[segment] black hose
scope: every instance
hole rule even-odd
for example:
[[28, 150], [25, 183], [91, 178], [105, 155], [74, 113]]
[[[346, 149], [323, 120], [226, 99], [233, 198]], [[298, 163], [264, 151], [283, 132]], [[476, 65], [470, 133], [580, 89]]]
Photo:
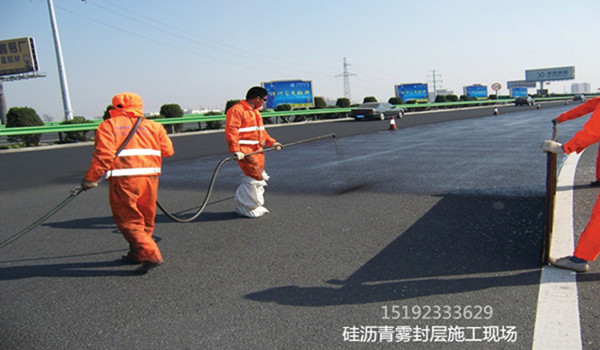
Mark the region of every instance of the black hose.
[[[168, 217], [174, 221], [182, 223], [188, 223], [194, 220], [199, 217], [204, 210], [208, 202], [213, 190], [217, 175], [220, 169], [227, 161], [234, 160], [233, 156], [230, 156], [221, 160], [213, 172], [210, 182], [208, 190], [206, 194], [203, 202], [200, 208], [195, 214], [190, 217], [185, 219], [179, 218], [174, 215], [164, 208], [162, 204], [157, 200], [156, 204], [161, 211]], [[321, 136], [317, 137], [298, 141], [286, 144], [284, 147], [288, 147], [304, 143], [311, 142], [330, 137], [333, 137], [337, 144], [336, 135], [334, 134], [328, 134]], [[271, 148], [266, 148], [258, 151], [245, 154], [247, 156], [274, 150], [277, 148], [272, 146]]]
[[22, 230], [8, 239], [0, 243], [0, 248], [2, 248], [16, 240], [40, 225], [49, 218], [61, 209], [78, 195], [82, 190], [81, 186], [76, 186], [71, 190], [71, 194], [64, 200], [46, 214], [33, 223]]
[[[16, 234], [4, 241], [0, 242], [0, 248], [2, 248], [13, 242], [40, 225], [60, 210], [83, 191], [82, 186], [73, 187], [69, 196], [46, 214]], [[192, 216], [190, 218], [184, 219], [179, 218], [170, 213], [157, 200], [156, 204], [166, 216], [177, 222], [184, 223], [190, 222], [196, 219], [204, 210], [212, 193], [217, 175], [220, 169], [226, 162], [234, 159], [232, 155], [220, 161], [213, 173], [209, 187], [202, 205], [198, 211]], [[322, 136], [298, 141], [283, 145], [287, 147], [331, 137], [335, 139], [336, 135], [334, 133]], [[275, 150], [276, 146], [271, 148], [267, 148], [259, 151], [246, 154], [246, 156], [265, 152]], [[133, 130], [137, 129], [137, 126], [141, 120], [141, 117], [140, 119]], [[102, 178], [97, 182], [100, 182], [104, 179]], [[120, 152], [121, 148], [117, 153], [118, 154]], [[134, 134], [131, 132], [130, 136]]]
[[186, 219], [182, 219], [175, 216], [166, 210], [158, 200], [156, 203], [160, 210], [168, 217], [174, 221], [182, 223], [186, 223], [190, 222], [194, 220], [202, 213], [205, 208], [212, 193], [216, 179], [218, 173], [221, 167], [229, 160], [233, 160], [232, 156], [222, 159], [213, 172], [213, 174], [210, 182], [209, 187], [203, 202], [199, 210], [192, 216]]

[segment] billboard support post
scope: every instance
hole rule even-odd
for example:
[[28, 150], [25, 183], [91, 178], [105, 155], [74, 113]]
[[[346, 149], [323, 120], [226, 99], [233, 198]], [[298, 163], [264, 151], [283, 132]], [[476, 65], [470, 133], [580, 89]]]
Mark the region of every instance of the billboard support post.
[[0, 80], [0, 124], [5, 125], [6, 125], [6, 119], [7, 107], [4, 93], [2, 80]]
[[56, 55], [60, 79], [64, 110], [65, 116], [65, 120], [69, 120], [73, 119], [72, 111], [71, 106], [69, 95], [67, 80], [63, 61], [59, 35], [54, 12], [53, 4], [52, 0], [47, 0], [52, 29], [54, 38]]

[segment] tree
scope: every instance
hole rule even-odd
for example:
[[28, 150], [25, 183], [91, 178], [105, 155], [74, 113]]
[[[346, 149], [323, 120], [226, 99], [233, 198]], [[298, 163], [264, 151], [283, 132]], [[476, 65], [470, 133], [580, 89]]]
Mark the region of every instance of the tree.
[[446, 102], [447, 102], [446, 96], [444, 95], [437, 95], [435, 99], [435, 102], [439, 103]]
[[336, 102], [336, 107], [341, 108], [347, 108], [351, 106], [351, 103], [349, 99], [347, 98], [338, 98]]
[[368, 97], [364, 97], [363, 102], [364, 103], [374, 102], [378, 102], [376, 98], [377, 97], [371, 96], [366, 96]]
[[[181, 118], [184, 114], [182, 108], [177, 104], [166, 104], [161, 106], [160, 111], [160, 115], [165, 118]], [[173, 132], [173, 127], [175, 132], [179, 133], [183, 127], [183, 123], [179, 123], [177, 124], [170, 124], [171, 132]]]
[[[40, 118], [33, 108], [26, 107], [11, 107], [5, 116], [7, 121], [6, 126], [7, 128], [14, 127], [39, 126], [43, 126], [44, 122]], [[36, 146], [41, 138], [41, 134], [26, 134], [28, 135], [8, 136], [8, 142], [22, 142], [27, 147], [32, 146]]]

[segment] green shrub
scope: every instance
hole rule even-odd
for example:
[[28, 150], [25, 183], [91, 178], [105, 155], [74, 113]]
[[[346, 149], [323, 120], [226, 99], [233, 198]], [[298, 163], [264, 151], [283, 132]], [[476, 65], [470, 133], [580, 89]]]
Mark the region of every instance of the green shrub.
[[103, 116], [103, 120], [106, 120], [110, 118], [110, 114], [109, 111], [114, 109], [114, 106], [110, 105], [108, 105], [105, 110]]
[[236, 104], [240, 102], [240, 100], [228, 100], [226, 103], [225, 112], [223, 113], [227, 113], [228, 110]]
[[364, 97], [363, 102], [364, 103], [374, 102], [378, 102], [376, 98], [377, 97], [371, 96], [366, 96], [368, 97]]
[[[33, 108], [26, 107], [11, 107], [6, 115], [6, 128], [15, 127], [41, 126], [45, 125]], [[22, 135], [10, 136], [6, 139], [10, 142], [21, 142], [27, 147], [32, 146], [36, 146], [41, 138], [41, 134], [28, 134], [26, 135]]]
[[[273, 110], [276, 111], [291, 111], [293, 107], [289, 104], [280, 104]], [[294, 117], [290, 115], [286, 115], [288, 116], [283, 116], [277, 117], [281, 119], [283, 123], [287, 123], [292, 121]], [[271, 124], [271, 118], [264, 119], [263, 117], [263, 123], [267, 124]]]
[[347, 98], [338, 98], [336, 102], [336, 107], [341, 108], [347, 108], [351, 106], [351, 101]]
[[[210, 121], [206, 122], [206, 126], [205, 129], [213, 130], [220, 129], [221, 127], [221, 121], [217, 120], [218, 121]], [[204, 115], [209, 116], [214, 115], [218, 115], [222, 114], [220, 112], [212, 111], [210, 112], [208, 112]]]
[[[184, 114], [182, 108], [177, 104], [166, 104], [161, 106], [160, 111], [160, 115], [165, 118], [181, 118]], [[171, 132], [175, 132], [180, 133], [183, 128], [183, 123], [179, 123], [173, 124], [166, 125]]]
[[314, 109], [323, 109], [327, 108], [327, 104], [324, 98], [322, 97], [315, 97], [314, 100]]
[[275, 111], [290, 111], [292, 110], [292, 106], [289, 104], [279, 104], [275, 109]]
[[[79, 131], [65, 132], [63, 143], [68, 143], [83, 142], [93, 140], [93, 134], [91, 130], [82, 130], [84, 131]], [[92, 121], [88, 120], [84, 117], [80, 116], [76, 116], [71, 120], [62, 121], [61, 125], [79, 124], [92, 123]]]
[[403, 101], [401, 97], [391, 97], [388, 101], [388, 103], [395, 105], [398, 105], [403, 104]]

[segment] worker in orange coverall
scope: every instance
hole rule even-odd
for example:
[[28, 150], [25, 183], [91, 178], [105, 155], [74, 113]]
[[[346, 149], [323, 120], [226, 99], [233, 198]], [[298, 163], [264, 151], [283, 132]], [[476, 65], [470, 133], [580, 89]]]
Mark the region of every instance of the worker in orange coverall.
[[[580, 272], [586, 272], [589, 268], [588, 261], [592, 261], [596, 259], [600, 253], [600, 198], [599, 196], [592, 210], [590, 219], [584, 230], [580, 235], [578, 243], [572, 256], [566, 256], [555, 260], [551, 258], [551, 264], [558, 267]], [[600, 97], [587, 101], [579, 106], [565, 113], [568, 115], [586, 114], [592, 112], [590, 119], [584, 124], [583, 129], [579, 131], [567, 142], [564, 145], [552, 140], [547, 140], [541, 145], [544, 151], [558, 154], [575, 152], [580, 153], [587, 147], [600, 141]]]
[[[90, 166], [81, 183], [83, 191], [96, 187], [99, 179], [105, 174], [109, 182], [109, 201], [115, 223], [129, 244], [131, 250], [121, 258], [125, 264], [142, 264], [136, 271], [140, 273], [145, 273], [163, 263], [163, 259], [156, 243], [152, 238], [154, 227], [158, 186], [158, 179], [161, 169], [162, 157], [168, 157], [174, 154], [173, 146], [162, 125], [144, 118], [141, 96], [131, 93], [123, 93], [113, 96], [112, 103], [114, 109], [109, 111], [110, 118], [102, 122], [97, 129], [95, 139], [95, 149]], [[142, 118], [138, 128], [123, 150], [116, 156], [117, 151], [122, 145], [139, 118]]]
[[[594, 98], [562, 114], [553, 120], [554, 123], [562, 123], [569, 120], [575, 119], [588, 114], [592, 112], [597, 107], [600, 102], [600, 98]], [[596, 170], [595, 181], [591, 182], [590, 186], [596, 187], [600, 187], [600, 145], [599, 147], [596, 160]]]
[[261, 153], [246, 156], [246, 154], [262, 150], [264, 146], [271, 147], [281, 150], [284, 146], [268, 134], [264, 127], [260, 111], [267, 99], [268, 91], [261, 87], [256, 86], [249, 89], [245, 99], [230, 108], [226, 113], [225, 135], [229, 150], [245, 175], [240, 186], [236, 189], [235, 196], [237, 203], [236, 212], [242, 216], [254, 218], [261, 216], [269, 212], [264, 206], [264, 188], [269, 177], [264, 170], [265, 154]]

